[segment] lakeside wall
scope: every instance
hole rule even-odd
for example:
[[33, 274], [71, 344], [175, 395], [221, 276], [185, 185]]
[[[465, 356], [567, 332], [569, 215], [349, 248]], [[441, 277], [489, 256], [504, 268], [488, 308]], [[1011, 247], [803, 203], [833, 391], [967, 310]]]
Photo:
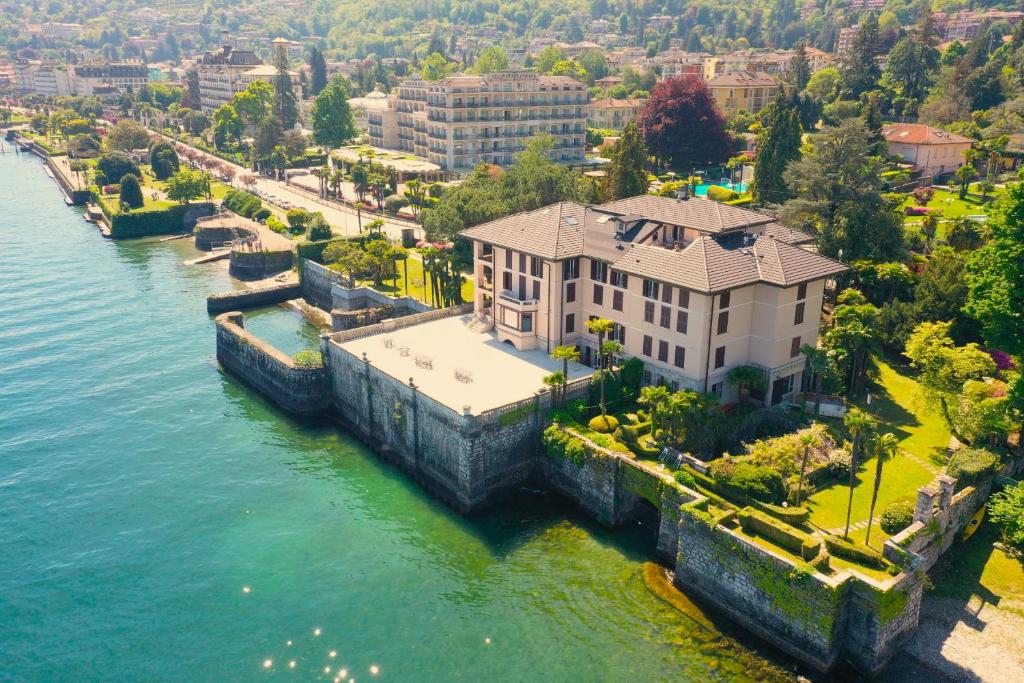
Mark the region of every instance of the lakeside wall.
[[[459, 511], [468, 514], [495, 502], [510, 491], [525, 484], [541, 486], [568, 498], [600, 522], [612, 528], [652, 512], [657, 514], [656, 555], [675, 570], [676, 585], [804, 663], [823, 672], [845, 662], [868, 677], [880, 671], [916, 631], [927, 568], [947, 549], [989, 493], [990, 481], [954, 494], [955, 481], [947, 477], [921, 490], [914, 525], [885, 543], [885, 556], [902, 570], [894, 576], [856, 572], [839, 566], [825, 575], [798, 557], [740, 533], [735, 511], [711, 516], [706, 497], [682, 485], [657, 467], [602, 448], [584, 438], [588, 452], [579, 463], [545, 453], [540, 437], [548, 422], [548, 397], [542, 394], [477, 415], [456, 411], [422, 394], [412, 382], [394, 378], [373, 366], [373, 358], [357, 357], [340, 346], [347, 341], [470, 311], [470, 304], [453, 309], [434, 311], [322, 336], [322, 350], [325, 366], [314, 391], [301, 389], [305, 379], [288, 374], [291, 369], [270, 362], [262, 352], [252, 361], [235, 345], [222, 352], [221, 343], [236, 344], [241, 334], [218, 318], [218, 355], [235, 363], [227, 366], [263, 392], [280, 392], [279, 406], [296, 405], [307, 414], [329, 412], [352, 433]], [[583, 381], [570, 388], [570, 397], [587, 389]]]
[[345, 341], [446, 317], [466, 314], [473, 309], [471, 303], [460, 307], [427, 312], [323, 337], [323, 352], [332, 388], [333, 412], [349, 430], [387, 459], [411, 474], [431, 491], [461, 512], [468, 513], [486, 506], [527, 481], [532, 474], [546, 407], [538, 396], [507, 412], [499, 413], [492, 411], [479, 415], [454, 410], [419, 392], [414, 384], [401, 382], [373, 366], [371, 359], [357, 357], [341, 347]]
[[242, 313], [229, 312], [216, 317], [216, 336], [217, 358], [222, 366], [245, 381], [286, 411], [301, 416], [314, 416], [323, 414], [330, 405], [330, 384], [324, 367], [308, 368], [298, 367], [291, 358], [244, 329]]

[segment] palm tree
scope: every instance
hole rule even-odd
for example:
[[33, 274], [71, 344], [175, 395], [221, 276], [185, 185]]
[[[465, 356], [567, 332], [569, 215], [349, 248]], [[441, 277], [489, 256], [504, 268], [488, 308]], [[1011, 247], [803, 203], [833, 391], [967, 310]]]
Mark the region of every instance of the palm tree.
[[[551, 356], [553, 359], [562, 361], [562, 365], [563, 393], [567, 383], [569, 375], [568, 365], [570, 361], [578, 362], [580, 358], [580, 353], [577, 347], [565, 345], [559, 345], [552, 351]], [[560, 400], [564, 402], [565, 397], [564, 392]]]
[[816, 434], [812, 430], [808, 430], [800, 435], [800, 442], [803, 448], [798, 486], [795, 502], [796, 507], [801, 506], [802, 496], [802, 490], [805, 479], [805, 473], [811, 448], [818, 446], [820, 442]]
[[[824, 350], [808, 345], [805, 345], [800, 348], [807, 360], [807, 364], [812, 374], [815, 397], [815, 403], [814, 414], [816, 418], [820, 415], [821, 396], [821, 383], [822, 377], [829, 367], [829, 360], [827, 354]], [[806, 391], [804, 404], [806, 405]]]
[[865, 542], [869, 544], [874, 512], [882, 477], [883, 464], [886, 459], [894, 457], [897, 453], [899, 448], [899, 441], [895, 435], [887, 432], [874, 440], [873, 448], [876, 459], [876, 469], [872, 496], [869, 514], [869, 520]]
[[763, 391], [767, 386], [767, 380], [764, 372], [758, 368], [748, 365], [735, 367], [729, 371], [726, 378], [728, 383], [738, 387], [739, 393], [739, 402], [741, 406], [745, 406], [749, 398], [750, 393], [759, 390]]
[[850, 470], [849, 477], [849, 495], [844, 538], [848, 539], [852, 510], [852, 502], [855, 483], [855, 475], [857, 467], [858, 455], [862, 439], [866, 431], [870, 430], [875, 421], [869, 414], [855, 407], [849, 410], [844, 419], [844, 423], [852, 437]]
[[666, 386], [660, 385], [655, 386], [648, 386], [641, 388], [639, 402], [640, 404], [649, 406], [651, 419], [651, 435], [657, 439], [657, 420], [663, 407], [670, 398], [670, 393]]
[[559, 387], [564, 387], [566, 383], [566, 376], [560, 371], [555, 372], [545, 376], [542, 380], [545, 386], [549, 387], [551, 392], [551, 405], [553, 409], [556, 404], [559, 391]]
[[597, 336], [598, 340], [598, 355], [600, 398], [599, 404], [602, 416], [606, 416], [605, 391], [605, 371], [604, 342], [605, 336], [612, 332], [614, 328], [614, 323], [610, 320], [602, 318], [594, 318], [589, 320], [585, 323], [589, 331]]

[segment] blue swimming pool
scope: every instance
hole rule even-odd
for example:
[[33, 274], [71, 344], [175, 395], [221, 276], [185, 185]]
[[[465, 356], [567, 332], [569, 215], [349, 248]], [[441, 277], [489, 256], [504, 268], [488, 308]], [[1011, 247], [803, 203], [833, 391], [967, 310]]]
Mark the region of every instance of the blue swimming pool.
[[696, 186], [695, 191], [695, 196], [702, 197], [706, 196], [708, 188], [713, 185], [717, 185], [731, 189], [741, 194], [747, 191], [747, 183], [735, 183], [725, 180], [722, 180], [709, 183], [704, 183]]

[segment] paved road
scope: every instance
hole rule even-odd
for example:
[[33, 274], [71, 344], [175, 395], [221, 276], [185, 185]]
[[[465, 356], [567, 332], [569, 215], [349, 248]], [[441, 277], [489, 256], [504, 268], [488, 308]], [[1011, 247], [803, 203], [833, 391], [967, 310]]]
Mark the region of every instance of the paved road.
[[[320, 211], [332, 228], [335, 234], [348, 236], [359, 234], [359, 219], [356, 210], [344, 205], [319, 199], [314, 194], [291, 188], [283, 182], [256, 175], [251, 170], [226, 161], [190, 146], [197, 153], [233, 167], [236, 173], [233, 185], [242, 189], [240, 178], [244, 175], [252, 175], [258, 179], [254, 188], [279, 201], [286, 201], [294, 207], [300, 207], [310, 211]], [[401, 238], [402, 229], [415, 226], [407, 222], [386, 218], [384, 230], [388, 237], [397, 240]], [[362, 226], [374, 218], [365, 214], [362, 217]], [[422, 229], [415, 225], [417, 239], [422, 237]], [[166, 138], [175, 144], [185, 144], [170, 138]], [[264, 200], [274, 204], [274, 200]]]

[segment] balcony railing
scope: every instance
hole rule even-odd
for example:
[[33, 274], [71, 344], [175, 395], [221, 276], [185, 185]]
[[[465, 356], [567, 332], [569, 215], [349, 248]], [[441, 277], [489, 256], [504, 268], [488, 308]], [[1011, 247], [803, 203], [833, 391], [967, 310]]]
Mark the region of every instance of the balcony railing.
[[532, 299], [520, 299], [517, 294], [510, 290], [503, 290], [498, 294], [503, 303], [510, 304], [514, 308], [520, 311], [528, 311], [536, 309], [539, 302]]

